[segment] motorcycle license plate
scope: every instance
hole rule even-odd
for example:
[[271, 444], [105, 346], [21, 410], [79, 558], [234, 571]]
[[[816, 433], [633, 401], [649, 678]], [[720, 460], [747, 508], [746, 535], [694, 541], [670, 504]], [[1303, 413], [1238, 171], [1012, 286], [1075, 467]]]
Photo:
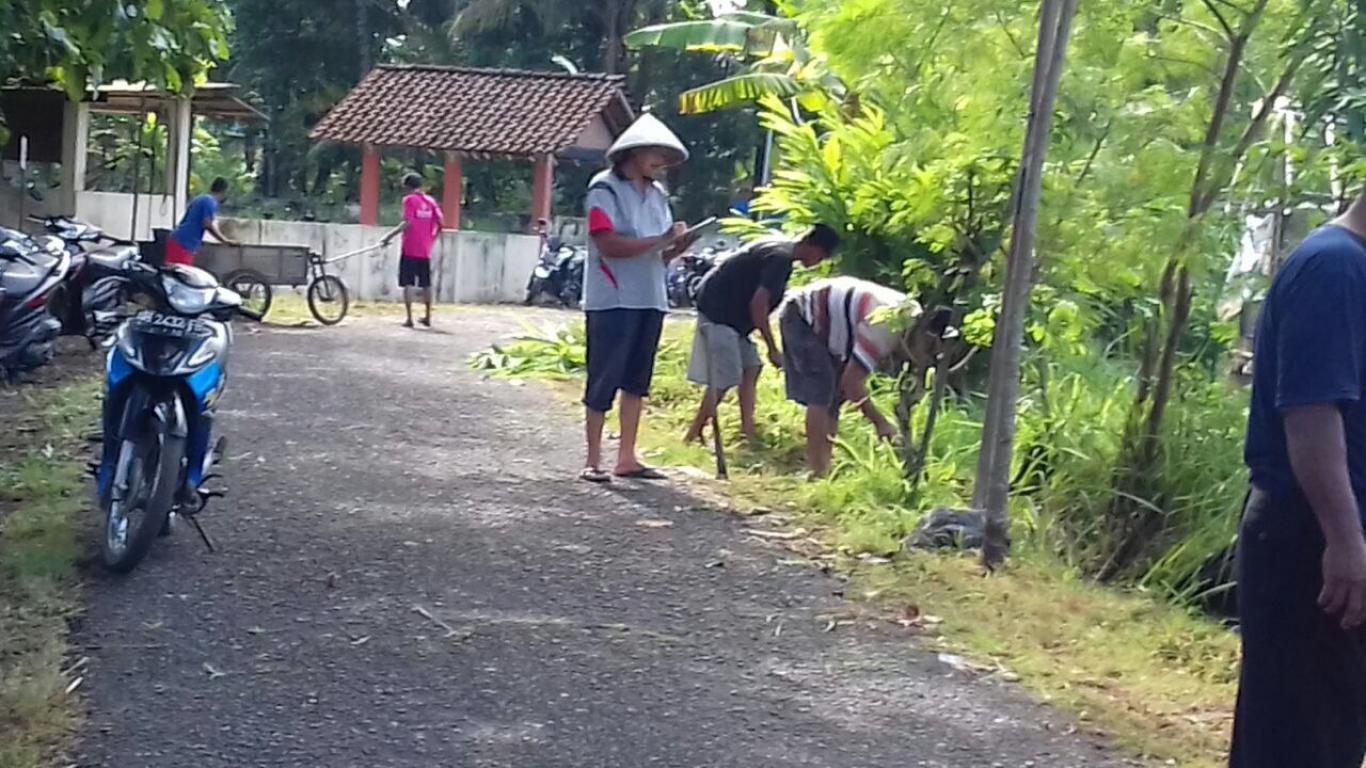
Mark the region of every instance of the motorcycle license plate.
[[135, 327], [139, 332], [176, 338], [184, 338], [194, 335], [197, 330], [197, 325], [194, 319], [152, 311], [145, 311], [135, 316]]

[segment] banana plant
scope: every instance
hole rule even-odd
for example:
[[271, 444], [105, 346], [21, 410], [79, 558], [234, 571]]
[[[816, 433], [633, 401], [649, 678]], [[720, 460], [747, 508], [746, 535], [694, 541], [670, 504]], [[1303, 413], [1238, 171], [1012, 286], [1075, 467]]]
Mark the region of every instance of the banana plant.
[[813, 54], [796, 20], [762, 13], [740, 11], [722, 14], [713, 19], [688, 21], [648, 26], [628, 34], [624, 41], [630, 49], [655, 48], [708, 54], [748, 64], [744, 71], [681, 93], [679, 97], [679, 113], [694, 115], [755, 104], [767, 95], [795, 101], [805, 110], [818, 111], [832, 99], [843, 99], [847, 92], [844, 83], [830, 71], [823, 57]]

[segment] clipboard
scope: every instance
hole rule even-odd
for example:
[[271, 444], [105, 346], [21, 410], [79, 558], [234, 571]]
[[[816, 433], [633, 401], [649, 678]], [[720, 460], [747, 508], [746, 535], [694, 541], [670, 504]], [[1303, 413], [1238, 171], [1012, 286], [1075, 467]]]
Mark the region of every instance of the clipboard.
[[684, 240], [695, 236], [702, 230], [714, 224], [718, 220], [715, 216], [704, 219], [686, 230], [677, 240]]

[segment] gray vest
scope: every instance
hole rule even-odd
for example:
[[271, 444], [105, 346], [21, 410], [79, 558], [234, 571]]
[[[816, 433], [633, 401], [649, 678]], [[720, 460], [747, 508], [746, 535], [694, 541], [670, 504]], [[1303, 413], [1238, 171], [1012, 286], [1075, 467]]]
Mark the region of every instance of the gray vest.
[[[604, 258], [590, 238], [588, 257], [585, 268], [583, 308], [588, 311], [622, 308], [667, 311], [666, 268], [659, 249], [630, 259]], [[615, 233], [624, 237], [641, 239], [662, 236], [673, 226], [673, 220], [666, 194], [656, 182], [649, 185], [643, 193], [630, 181], [608, 169], [594, 177], [590, 184], [586, 202], [586, 210], [600, 209], [610, 220]]]

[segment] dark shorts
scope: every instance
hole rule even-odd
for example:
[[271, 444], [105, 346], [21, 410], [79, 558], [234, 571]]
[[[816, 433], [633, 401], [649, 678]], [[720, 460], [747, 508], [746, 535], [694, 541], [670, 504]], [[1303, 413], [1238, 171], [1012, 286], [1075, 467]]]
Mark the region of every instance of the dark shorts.
[[587, 382], [583, 403], [591, 410], [603, 413], [611, 411], [617, 392], [623, 392], [640, 397], [648, 397], [652, 379], [655, 359], [663, 326], [664, 313], [656, 310], [626, 309], [586, 311], [587, 345]]
[[431, 260], [406, 256], [402, 256], [399, 265], [399, 287], [410, 287], [429, 288], [431, 284]]
[[843, 371], [843, 362], [830, 353], [825, 342], [821, 340], [795, 304], [788, 304], [781, 314], [780, 327], [783, 343], [784, 378], [788, 399], [808, 407], [823, 407], [836, 411], [840, 404], [839, 380]]
[[1322, 587], [1321, 564], [1325, 541], [1312, 511], [1302, 499], [1274, 497], [1254, 490], [1245, 509], [1238, 545], [1238, 592], [1243, 658], [1230, 765], [1234, 768], [1360, 768], [1366, 755], [1366, 628], [1345, 632], [1336, 620], [1319, 609], [1317, 599]]

